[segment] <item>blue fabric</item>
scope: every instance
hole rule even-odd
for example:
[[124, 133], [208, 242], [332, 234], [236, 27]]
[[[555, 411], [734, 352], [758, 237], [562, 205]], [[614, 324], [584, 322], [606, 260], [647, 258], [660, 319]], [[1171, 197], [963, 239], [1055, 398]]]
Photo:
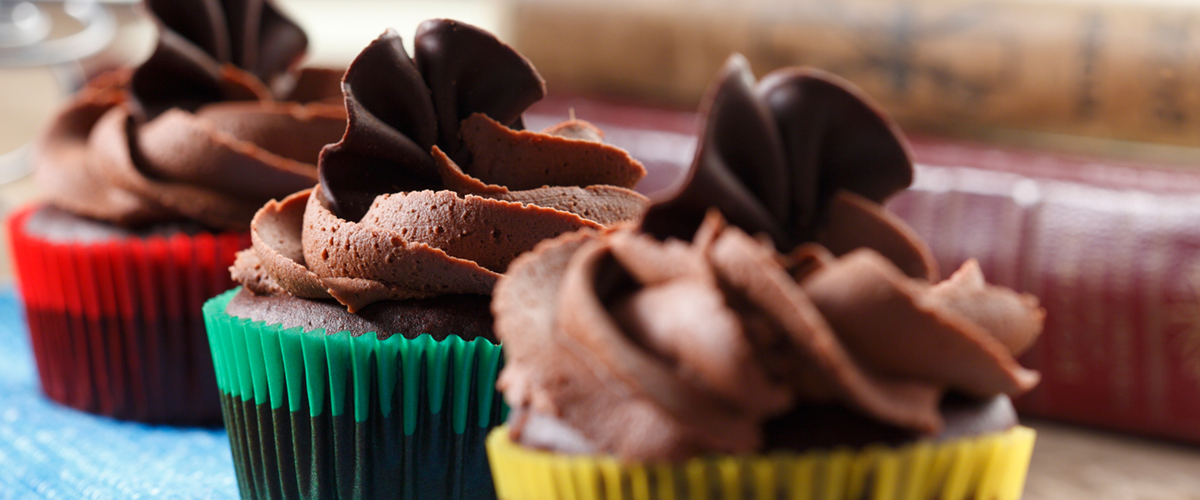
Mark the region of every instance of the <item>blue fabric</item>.
[[0, 287], [0, 500], [21, 499], [237, 499], [238, 493], [228, 438], [223, 429], [197, 429], [151, 426], [116, 421], [83, 413], [57, 405], [44, 398], [39, 389], [22, 310], [11, 286]]

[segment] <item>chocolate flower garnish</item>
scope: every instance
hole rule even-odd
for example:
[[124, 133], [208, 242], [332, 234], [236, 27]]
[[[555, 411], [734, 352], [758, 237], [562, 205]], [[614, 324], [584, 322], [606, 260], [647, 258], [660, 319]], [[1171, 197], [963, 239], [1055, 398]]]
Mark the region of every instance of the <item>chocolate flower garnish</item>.
[[[129, 227], [188, 219], [219, 230], [244, 230], [263, 202], [315, 185], [317, 178], [315, 164], [322, 146], [337, 140], [345, 130], [345, 112], [340, 104], [320, 102], [339, 95], [336, 72], [325, 70], [305, 70], [296, 75], [286, 72], [304, 52], [305, 36], [266, 1], [187, 1], [150, 1], [148, 5], [160, 28], [159, 45], [152, 57], [133, 71], [117, 71], [94, 78], [54, 120], [35, 146], [33, 161], [38, 182], [50, 202], [73, 213]], [[272, 102], [268, 86], [291, 89], [280, 97], [297, 102]]]
[[1038, 383], [1038, 374], [1020, 367], [1014, 359], [1040, 332], [1044, 313], [1033, 297], [985, 284], [977, 265], [970, 261], [948, 280], [935, 285], [908, 277], [873, 249], [858, 249], [839, 259], [818, 251], [806, 251], [805, 276], [798, 282], [780, 260], [771, 244], [752, 238], [736, 227], [728, 227], [714, 210], [690, 244], [675, 239], [663, 243], [627, 229], [608, 233], [580, 232], [547, 241], [515, 261], [496, 287], [493, 303], [497, 335], [505, 345], [506, 364], [498, 382], [514, 412], [509, 424], [518, 442], [562, 451], [612, 454], [625, 460], [676, 460], [704, 454], [761, 452], [767, 447], [766, 424], [800, 405], [839, 404], [886, 424], [928, 435], [937, 433], [944, 425], [938, 404], [947, 391], [984, 398], [1000, 394], [1019, 395]]
[[744, 57], [735, 54], [724, 65], [700, 106], [705, 124], [689, 175], [664, 202], [653, 205], [642, 224], [645, 231], [660, 237], [689, 238], [710, 206], [718, 208], [729, 221], [751, 234], [768, 234], [780, 251], [787, 252], [804, 242], [818, 241], [839, 256], [862, 246], [873, 247], [898, 264], [910, 276], [936, 280], [936, 267], [926, 247], [906, 226], [880, 208], [881, 201], [911, 184], [913, 172], [909, 150], [894, 123], [849, 82], [812, 68], [792, 68], [775, 71], [756, 84]]
[[[450, 20], [428, 20], [419, 27], [414, 41], [416, 60], [409, 58], [398, 34], [390, 30], [367, 47], [349, 67], [343, 84], [350, 123], [344, 139], [324, 150], [320, 164], [321, 202], [335, 214], [347, 220], [359, 221], [378, 194], [450, 188], [464, 194], [499, 194], [506, 189], [529, 190], [548, 185], [584, 187], [605, 184], [630, 189], [644, 174], [644, 169], [617, 149], [595, 142], [583, 142], [556, 135], [518, 132], [522, 127], [521, 112], [544, 96], [544, 82], [528, 60], [492, 35], [478, 28]], [[583, 198], [627, 197], [628, 192], [580, 193]], [[478, 181], [464, 181], [463, 174]]]
[[159, 32], [157, 45], [152, 55], [133, 72], [131, 87], [135, 99], [150, 120], [173, 106], [191, 111], [206, 103], [221, 101], [270, 99], [274, 96], [285, 97], [284, 93], [275, 94], [271, 90], [294, 85], [285, 78], [307, 50], [307, 37], [300, 27], [282, 15], [268, 0], [146, 0], [145, 4], [152, 15]]
[[452, 294], [487, 294], [510, 261], [542, 240], [582, 228], [598, 229], [640, 217], [649, 201], [631, 189], [646, 171], [625, 152], [597, 141], [599, 131], [582, 121], [566, 122], [543, 133], [512, 129], [521, 126], [521, 112], [544, 94], [541, 77], [521, 55], [481, 29], [448, 20], [430, 20], [421, 25], [416, 39], [417, 61], [409, 59], [396, 32], [388, 30], [364, 50], [349, 67], [343, 85], [349, 122], [344, 138], [321, 153], [319, 187], [262, 208], [252, 226], [253, 248], [241, 254], [233, 269], [234, 278], [254, 293], [337, 299], [352, 312], [380, 299], [402, 300]]

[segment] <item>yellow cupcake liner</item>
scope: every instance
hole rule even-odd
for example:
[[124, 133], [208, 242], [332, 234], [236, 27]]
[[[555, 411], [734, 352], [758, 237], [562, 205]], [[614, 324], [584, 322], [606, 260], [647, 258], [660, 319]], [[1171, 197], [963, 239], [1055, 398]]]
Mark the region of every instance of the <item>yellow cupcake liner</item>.
[[761, 455], [697, 458], [681, 463], [623, 463], [611, 457], [575, 456], [530, 449], [511, 442], [507, 426], [495, 429], [487, 439], [488, 454], [499, 500], [832, 500], [855, 499], [886, 500], [1015, 500], [1021, 497], [1036, 434], [1026, 426], [975, 437], [942, 442], [920, 442], [897, 448], [874, 445], [858, 451], [849, 449]]

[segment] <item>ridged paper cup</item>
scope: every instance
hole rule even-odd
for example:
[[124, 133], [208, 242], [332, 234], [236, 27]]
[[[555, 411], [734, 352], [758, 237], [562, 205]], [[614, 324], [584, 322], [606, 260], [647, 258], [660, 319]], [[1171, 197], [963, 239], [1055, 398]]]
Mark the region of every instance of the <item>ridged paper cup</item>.
[[248, 233], [227, 233], [118, 238], [84, 243], [51, 241], [25, 230], [26, 220], [41, 207], [31, 206], [16, 210], [7, 221], [15, 270], [26, 310], [32, 345], [42, 389], [50, 399], [77, 409], [120, 419], [173, 424], [220, 424], [221, 410], [200, 308], [207, 298], [233, 285], [228, 270], [238, 250], [250, 244]]
[[502, 399], [494, 389], [502, 359], [500, 347], [481, 337], [469, 342], [451, 334], [440, 342], [425, 334], [408, 339], [397, 333], [380, 340], [375, 333], [353, 336], [346, 332], [328, 334], [322, 329], [307, 331], [233, 317], [224, 312], [236, 288], [205, 303], [204, 312], [242, 499], [333, 499], [337, 498], [454, 499], [495, 499], [485, 448], [486, 434], [503, 419]]
[[507, 427], [499, 427], [488, 438], [488, 451], [500, 500], [832, 500], [868, 499], [873, 500], [1017, 500], [1021, 495], [1035, 438], [1034, 430], [1020, 426], [1007, 431], [944, 442], [919, 442], [897, 448], [872, 446], [859, 450], [842, 449], [756, 456], [731, 456], [699, 458], [676, 464], [623, 463], [613, 458], [559, 454], [526, 448], [510, 441]]

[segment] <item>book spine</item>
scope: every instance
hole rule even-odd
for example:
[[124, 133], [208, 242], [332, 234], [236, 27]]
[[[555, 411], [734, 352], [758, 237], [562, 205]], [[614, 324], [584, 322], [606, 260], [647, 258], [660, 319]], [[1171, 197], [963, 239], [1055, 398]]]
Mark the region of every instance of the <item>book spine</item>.
[[[1016, 403], [1027, 414], [1119, 430], [1200, 443], [1200, 224], [1200, 193], [1180, 189], [1161, 192], [1084, 184], [1076, 181], [957, 166], [921, 166], [915, 185], [888, 204], [930, 244], [945, 274], [970, 257], [978, 258], [988, 280], [1037, 295], [1048, 312], [1044, 334], [1022, 361], [1043, 373], [1040, 386]], [[959, 162], [942, 154], [947, 165], [968, 165], [984, 156], [979, 151], [964, 150]], [[1158, 171], [1152, 175], [1178, 177], [1180, 185], [1196, 185], [1196, 174]], [[993, 161], [1011, 161], [994, 156], [1008, 154], [992, 150]]]
[[813, 65], [838, 73], [862, 87], [906, 125], [962, 133], [975, 129], [1018, 129], [1195, 146], [1200, 143], [1200, 4], [1122, 0], [764, 0], [734, 2], [679, 0], [612, 0], [605, 2], [577, 2], [566, 0], [509, 0], [507, 12], [512, 41], [552, 83], [579, 91], [624, 94], [693, 106], [722, 61], [733, 51], [745, 54], [760, 74], [782, 66]]

